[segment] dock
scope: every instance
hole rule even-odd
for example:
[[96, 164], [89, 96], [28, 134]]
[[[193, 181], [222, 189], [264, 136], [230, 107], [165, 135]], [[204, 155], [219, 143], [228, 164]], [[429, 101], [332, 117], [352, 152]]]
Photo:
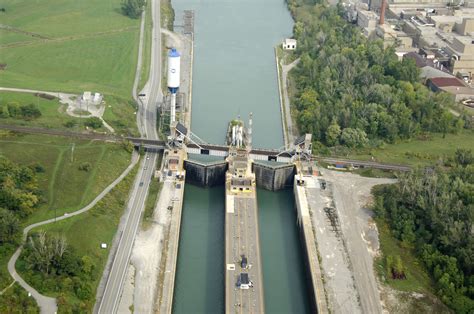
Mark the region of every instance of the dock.
[[229, 168], [226, 174], [226, 203], [225, 226], [225, 291], [226, 313], [264, 313], [264, 294], [262, 269], [259, 243], [258, 212], [255, 175], [251, 169], [251, 161], [248, 157], [248, 152], [243, 149], [232, 148], [228, 158]]
[[314, 183], [315, 181], [312, 174], [306, 173], [304, 175], [302, 170], [297, 164], [298, 172], [295, 176], [294, 183], [294, 193], [297, 212], [298, 226], [299, 224], [301, 238], [303, 242], [303, 247], [305, 255], [305, 262], [308, 273], [309, 291], [309, 295], [311, 299], [312, 312], [322, 314], [329, 313], [328, 305], [326, 299], [326, 295], [322, 275], [321, 267], [318, 256], [315, 233], [313, 229], [313, 225], [311, 219], [309, 206], [305, 187]]
[[164, 168], [162, 180], [164, 183], [161, 196], [164, 193], [170, 194], [170, 202], [167, 209], [171, 212], [171, 222], [165, 236], [165, 246], [160, 275], [157, 303], [158, 313], [172, 313], [173, 295], [174, 291], [180, 232], [186, 173], [183, 166], [186, 155], [185, 150], [166, 150], [164, 158]]

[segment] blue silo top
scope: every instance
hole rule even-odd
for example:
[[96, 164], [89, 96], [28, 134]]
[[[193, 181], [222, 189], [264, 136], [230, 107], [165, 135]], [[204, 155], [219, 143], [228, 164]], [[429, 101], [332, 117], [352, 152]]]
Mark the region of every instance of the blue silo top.
[[180, 57], [180, 55], [178, 51], [174, 48], [172, 48], [171, 51], [170, 51], [168, 56], [171, 57]]

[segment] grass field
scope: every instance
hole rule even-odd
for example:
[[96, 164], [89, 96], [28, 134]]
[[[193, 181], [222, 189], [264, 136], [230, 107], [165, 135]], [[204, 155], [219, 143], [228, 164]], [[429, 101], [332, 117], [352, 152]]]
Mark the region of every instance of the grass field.
[[142, 54], [142, 64], [141, 73], [138, 84], [137, 93], [141, 91], [147, 82], [149, 78], [150, 67], [151, 59], [151, 48], [152, 30], [153, 24], [151, 12], [151, 2], [146, 2], [146, 16], [144, 34], [144, 38]]
[[[20, 31], [38, 34], [49, 39], [39, 39], [23, 33], [11, 32], [0, 38], [0, 63], [6, 63], [7, 67], [0, 77], [0, 86], [38, 89], [79, 93], [85, 90], [90, 90], [130, 98], [137, 58], [139, 34], [139, 20], [130, 19], [122, 14], [120, 8], [122, 0], [83, 0], [79, 1], [69, 0], [46, 0], [40, 1], [18, 0], [6, 0], [1, 3], [7, 12], [1, 13], [2, 24], [14, 27]], [[7, 32], [2, 30], [2, 35]]]
[[[99, 142], [84, 141], [52, 136], [26, 135], [4, 135], [0, 137], [0, 154], [18, 163], [25, 165], [40, 163], [44, 168], [44, 173], [39, 173], [39, 184], [44, 200], [40, 207], [24, 223], [28, 224], [54, 217], [55, 213], [59, 216], [78, 209], [86, 205], [120, 174], [129, 164], [130, 156], [120, 145], [106, 144]], [[86, 162], [90, 163], [92, 169], [88, 171], [79, 171], [79, 165]]]
[[[73, 117], [66, 113], [66, 109], [67, 105], [59, 103], [58, 99], [48, 100], [28, 93], [8, 92], [0, 91], [0, 108], [10, 102], [15, 102], [21, 105], [34, 104], [41, 112], [41, 117], [32, 120], [28, 120], [8, 118], [0, 118], [0, 123], [28, 126], [35, 126], [58, 129], [63, 129], [73, 131], [84, 131], [86, 119]], [[105, 121], [111, 125], [118, 134], [138, 135], [134, 113], [136, 111], [136, 107], [134, 103], [118, 96], [105, 96], [106, 109], [103, 117]], [[70, 121], [74, 121], [75, 126], [68, 128], [65, 124]], [[104, 126], [95, 131], [104, 132], [108, 131]]]
[[[136, 166], [119, 185], [118, 185], [107, 195], [92, 209], [88, 212], [78, 216], [41, 227], [41, 230], [66, 236], [69, 245], [74, 248], [75, 252], [80, 256], [88, 255], [92, 258], [93, 262], [97, 267], [95, 271], [98, 275], [92, 283], [93, 293], [94, 296], [109, 254], [109, 249], [100, 249], [101, 243], [107, 243], [110, 249], [112, 240], [116, 232], [119, 222], [121, 216], [125, 207], [131, 185], [137, 171]], [[66, 299], [70, 304], [80, 302], [74, 295], [66, 295]], [[55, 293], [51, 296], [56, 296], [59, 294]], [[36, 288], [41, 291], [41, 286]], [[89, 311], [93, 310], [89, 307]]]
[[[420, 263], [415, 257], [410, 250], [401, 247], [399, 241], [394, 238], [391, 234], [388, 225], [382, 221], [377, 221], [377, 225], [379, 233], [380, 246], [384, 256], [377, 258], [376, 267], [379, 274], [383, 275], [383, 280], [395, 289], [403, 291], [412, 291], [425, 293], [427, 292], [431, 293], [433, 284], [428, 274], [420, 264]], [[404, 267], [406, 270], [406, 280], [395, 280], [393, 279], [385, 273], [384, 255], [391, 255], [395, 256], [398, 255], [401, 257]]]
[[467, 130], [459, 134], [447, 134], [445, 138], [440, 134], [430, 134], [427, 139], [418, 139], [396, 144], [387, 144], [382, 147], [377, 149], [357, 151], [343, 157], [365, 160], [370, 160], [373, 155], [376, 161], [389, 163], [415, 165], [423, 165], [434, 164], [441, 158], [452, 157], [457, 148], [464, 148], [474, 150], [474, 130]]

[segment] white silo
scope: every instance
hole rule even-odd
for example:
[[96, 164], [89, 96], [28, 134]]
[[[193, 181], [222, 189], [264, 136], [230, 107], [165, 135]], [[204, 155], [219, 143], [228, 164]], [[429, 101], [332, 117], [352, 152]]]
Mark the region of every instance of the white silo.
[[168, 88], [171, 94], [171, 98], [170, 109], [171, 112], [170, 117], [170, 123], [173, 124], [176, 119], [176, 94], [179, 88], [180, 80], [180, 55], [178, 51], [174, 48], [172, 48], [168, 55], [168, 65], [167, 82]]

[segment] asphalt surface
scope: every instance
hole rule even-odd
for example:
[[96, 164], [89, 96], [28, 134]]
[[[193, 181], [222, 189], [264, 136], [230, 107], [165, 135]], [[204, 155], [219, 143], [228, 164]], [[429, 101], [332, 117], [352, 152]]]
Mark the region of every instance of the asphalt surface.
[[[259, 245], [258, 224], [256, 195], [255, 190], [247, 194], [233, 195], [227, 190], [226, 211], [226, 301], [226, 313], [264, 313], [264, 307], [263, 278], [262, 272]], [[248, 273], [249, 279], [254, 285], [249, 289], [240, 289], [237, 285], [237, 280], [241, 273]], [[241, 255], [247, 256], [249, 268], [245, 269], [241, 268]], [[228, 267], [233, 264], [235, 268], [234, 271]]]
[[[107, 280], [104, 291], [98, 309], [98, 313], [110, 314], [117, 312], [120, 300], [126, 273], [129, 265], [131, 253], [144, 208], [150, 182], [153, 177], [158, 156], [155, 152], [146, 153], [129, 198], [128, 207], [129, 207], [128, 216], [125, 221], [125, 226], [120, 238], [118, 245]], [[161, 80], [161, 48], [160, 17], [160, 4], [158, 0], [154, 0], [151, 5], [153, 22], [152, 37], [152, 48], [150, 74], [146, 89], [144, 92], [146, 96], [140, 97], [137, 121], [141, 133], [148, 139], [157, 140], [156, 122], [157, 108], [158, 103], [162, 101]], [[138, 61], [138, 67], [141, 63], [141, 54]], [[140, 45], [143, 45], [143, 37], [141, 37]]]

